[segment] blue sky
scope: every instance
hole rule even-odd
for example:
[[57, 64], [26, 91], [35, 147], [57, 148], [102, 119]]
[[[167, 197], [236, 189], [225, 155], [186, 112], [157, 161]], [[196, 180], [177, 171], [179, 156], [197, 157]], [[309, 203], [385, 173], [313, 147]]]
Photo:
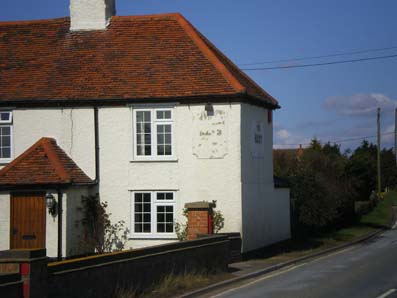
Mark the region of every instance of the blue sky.
[[[248, 0], [242, 1], [220, 0], [116, 0], [117, 15], [133, 15], [172, 12], [180, 12], [221, 50], [238, 65], [249, 63], [338, 53], [380, 48], [397, 47], [397, 19], [395, 15], [397, 8], [397, 0], [332, 0], [327, 1], [309, 0]], [[315, 67], [256, 71], [246, 72], [267, 91], [279, 100], [282, 109], [275, 113], [274, 143], [279, 145], [306, 143], [316, 135], [322, 142], [376, 135], [376, 107], [382, 107], [382, 132], [393, 132], [394, 109], [397, 101], [397, 58], [391, 58], [364, 62]], [[68, 15], [69, 0], [2, 0], [2, 8], [0, 12], [0, 21], [54, 18]], [[292, 62], [294, 65], [397, 54], [397, 49], [345, 56]], [[391, 147], [393, 143], [393, 134], [383, 135], [382, 146]], [[343, 148], [354, 148], [359, 141], [341, 143]], [[260, 67], [285, 65], [285, 63], [254, 65]]]

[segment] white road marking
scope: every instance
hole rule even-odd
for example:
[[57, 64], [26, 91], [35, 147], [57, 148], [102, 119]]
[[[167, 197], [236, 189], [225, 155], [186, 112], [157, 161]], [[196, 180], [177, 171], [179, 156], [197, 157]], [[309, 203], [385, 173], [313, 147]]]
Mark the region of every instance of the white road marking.
[[277, 276], [290, 271], [294, 270], [307, 264], [308, 263], [304, 263], [294, 266], [282, 271], [279, 271], [273, 274], [267, 275], [261, 278], [259, 278], [255, 280], [238, 287], [233, 288], [225, 291], [216, 295], [210, 297], [212, 298], [219, 297], [223, 295], [237, 290], [251, 285], [263, 280], [264, 280]]
[[378, 298], [384, 298], [388, 296], [396, 291], [396, 289], [391, 289], [389, 290], [383, 294], [377, 297]]

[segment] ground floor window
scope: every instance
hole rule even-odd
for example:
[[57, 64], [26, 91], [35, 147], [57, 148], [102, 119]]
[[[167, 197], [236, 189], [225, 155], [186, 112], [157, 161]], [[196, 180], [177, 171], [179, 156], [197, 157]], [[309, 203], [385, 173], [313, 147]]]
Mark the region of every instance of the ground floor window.
[[131, 229], [134, 236], [141, 237], [175, 237], [174, 225], [175, 219], [175, 192], [171, 191], [134, 191], [132, 194], [132, 203], [131, 201], [132, 208]]

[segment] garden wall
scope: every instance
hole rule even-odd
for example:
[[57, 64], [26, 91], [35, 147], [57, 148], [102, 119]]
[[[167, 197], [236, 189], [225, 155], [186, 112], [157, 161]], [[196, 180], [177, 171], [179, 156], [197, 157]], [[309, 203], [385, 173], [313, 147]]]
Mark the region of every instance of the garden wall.
[[229, 241], [226, 236], [221, 235], [189, 241], [173, 243], [128, 251], [101, 255], [53, 263], [48, 265], [48, 297], [94, 297], [98, 298], [105, 297], [111, 297], [117, 289], [129, 288], [138, 289], [146, 288], [158, 282], [165, 276], [171, 273], [226, 270], [229, 260]]

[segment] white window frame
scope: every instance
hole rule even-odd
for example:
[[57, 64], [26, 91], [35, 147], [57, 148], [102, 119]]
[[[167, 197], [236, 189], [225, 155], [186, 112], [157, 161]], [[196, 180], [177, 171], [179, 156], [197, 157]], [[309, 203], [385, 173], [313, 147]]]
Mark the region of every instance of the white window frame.
[[[138, 190], [136, 191], [131, 191], [131, 209], [130, 230], [130, 234], [131, 238], [140, 239], [178, 239], [175, 231], [176, 213], [176, 191], [166, 190], [160, 190], [152, 191], [144, 190], [140, 191]], [[151, 193], [151, 233], [139, 232], [135, 232], [135, 219], [134, 221], [135, 213], [135, 193]], [[173, 206], [173, 232], [171, 233], [162, 232], [158, 233], [157, 230], [157, 206]], [[157, 200], [157, 193], [173, 193], [173, 200]]]
[[0, 127], [9, 127], [10, 131], [10, 157], [6, 158], [1, 158], [0, 156], [0, 164], [5, 164], [11, 162], [13, 159], [13, 148], [14, 150], [13, 141], [13, 111], [9, 110], [0, 110], [0, 113], [10, 113], [10, 117], [9, 120], [1, 120], [1, 117], [0, 120]]
[[[158, 106], [136, 107], [132, 108], [132, 117], [133, 121], [132, 125], [133, 143], [133, 157], [132, 161], [176, 161], [175, 134], [175, 127], [174, 106]], [[151, 145], [152, 155], [138, 155], [137, 152], [138, 135], [136, 129], [136, 112], [150, 112], [151, 118]], [[167, 124], [171, 125], [171, 155], [157, 155], [157, 126], [162, 124]], [[171, 115], [171, 119], [156, 119], [157, 115], [156, 114], [157, 111], [170, 111]]]

